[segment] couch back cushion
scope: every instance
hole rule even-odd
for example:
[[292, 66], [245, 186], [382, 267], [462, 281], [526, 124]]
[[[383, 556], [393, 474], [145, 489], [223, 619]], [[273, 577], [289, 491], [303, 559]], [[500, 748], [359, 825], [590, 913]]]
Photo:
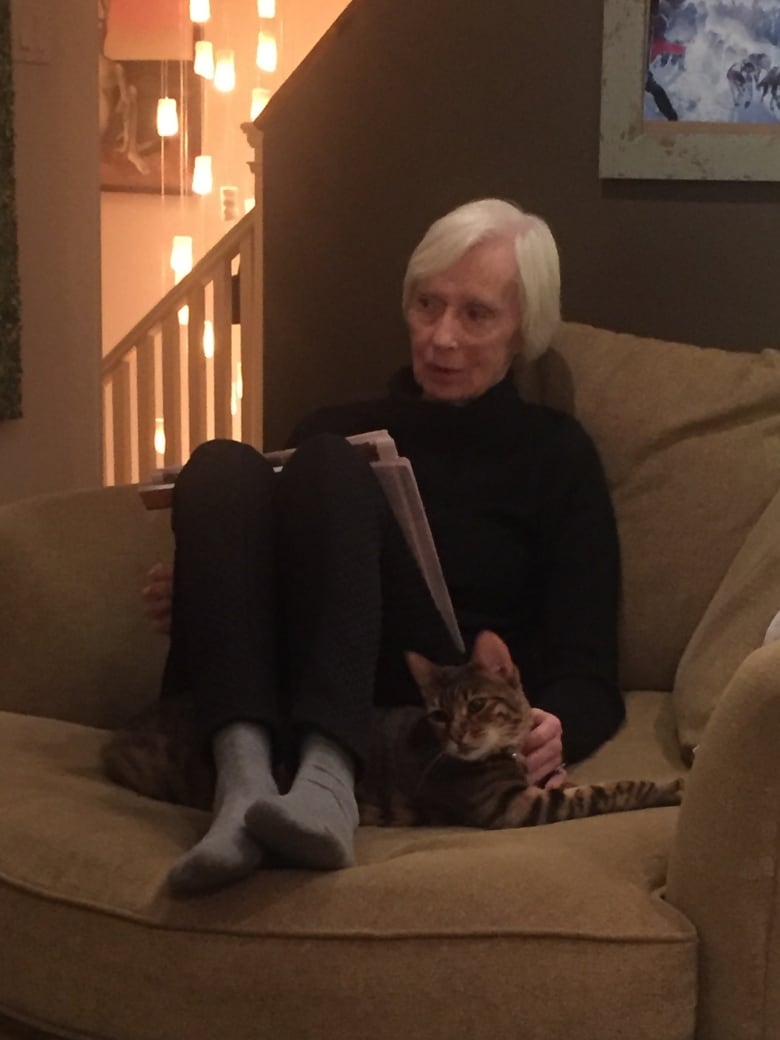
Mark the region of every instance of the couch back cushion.
[[156, 633], [142, 613], [141, 592], [148, 568], [156, 561], [173, 559], [169, 511], [146, 511], [134, 486], [37, 497], [0, 508], [0, 629], [4, 651], [0, 655], [0, 710], [42, 715], [104, 727], [117, 725], [158, 693], [168, 639]]
[[625, 688], [671, 690], [681, 655], [736, 555], [780, 485], [780, 353], [742, 354], [636, 337], [570, 323], [564, 325], [553, 347], [522, 379], [530, 396], [576, 416], [593, 438], [603, 460], [618, 519], [623, 565], [621, 628], [622, 681]]

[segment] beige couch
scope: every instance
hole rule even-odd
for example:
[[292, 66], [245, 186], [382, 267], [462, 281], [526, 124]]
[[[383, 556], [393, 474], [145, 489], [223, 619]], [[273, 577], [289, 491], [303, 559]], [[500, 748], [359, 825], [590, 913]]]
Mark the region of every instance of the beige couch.
[[138, 595], [147, 565], [172, 553], [166, 514], [145, 512], [133, 487], [21, 501], [0, 511], [0, 1001], [1, 1038], [65, 1036], [103, 1040], [320, 1040], [693, 1040], [780, 1038], [780, 642], [761, 648], [764, 631], [780, 604], [780, 354], [736, 355], [568, 326], [551, 353], [525, 378], [527, 393], [578, 414], [599, 444], [614, 494], [624, 553], [622, 657], [629, 720], [617, 738], [576, 771], [580, 779], [678, 774], [687, 750], [701, 741], [682, 809], [659, 809], [500, 834], [454, 829], [361, 830], [356, 867], [335, 874], [266, 870], [226, 891], [191, 900], [171, 898], [164, 884], [169, 866], [204, 831], [205, 814], [151, 801], [111, 785], [99, 772], [99, 751], [107, 730], [155, 695], [165, 644], [143, 620]]

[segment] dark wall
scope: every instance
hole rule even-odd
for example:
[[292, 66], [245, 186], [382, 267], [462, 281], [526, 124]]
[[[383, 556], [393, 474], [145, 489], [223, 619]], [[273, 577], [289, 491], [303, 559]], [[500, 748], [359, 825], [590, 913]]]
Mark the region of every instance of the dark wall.
[[266, 446], [273, 447], [285, 438], [296, 417], [314, 405], [378, 392], [391, 370], [406, 358], [406, 337], [398, 303], [406, 258], [429, 223], [452, 206], [481, 195], [510, 197], [549, 220], [561, 248], [565, 318], [625, 331], [742, 351], [780, 345], [778, 322], [780, 275], [773, 246], [780, 240], [780, 184], [600, 181], [598, 167], [602, 3], [596, 0], [356, 0], [297, 75], [284, 86], [260, 120], [265, 133], [266, 298]]

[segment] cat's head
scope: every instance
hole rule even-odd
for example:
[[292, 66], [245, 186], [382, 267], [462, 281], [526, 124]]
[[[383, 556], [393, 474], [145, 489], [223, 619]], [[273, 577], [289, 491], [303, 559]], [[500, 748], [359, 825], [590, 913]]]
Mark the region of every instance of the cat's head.
[[531, 725], [531, 709], [523, 691], [518, 670], [504, 642], [494, 632], [484, 631], [476, 638], [470, 661], [462, 666], [439, 666], [412, 650], [406, 653], [407, 664], [420, 690], [430, 724], [440, 739], [443, 751], [450, 756], [467, 761], [476, 761], [506, 750], [519, 749]]

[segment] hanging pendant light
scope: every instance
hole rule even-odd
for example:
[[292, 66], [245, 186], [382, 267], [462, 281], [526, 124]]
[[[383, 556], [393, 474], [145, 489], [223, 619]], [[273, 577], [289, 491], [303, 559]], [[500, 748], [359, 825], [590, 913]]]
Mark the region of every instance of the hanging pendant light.
[[210, 5], [210, 0], [190, 0], [189, 6], [190, 20], [195, 23], [202, 24], [208, 22], [211, 16]]
[[156, 123], [158, 135], [161, 137], [175, 136], [179, 131], [179, 123], [177, 109], [177, 102], [175, 98], [166, 97], [158, 98], [157, 108]]
[[234, 91], [236, 84], [235, 61], [234, 51], [231, 49], [217, 51], [214, 79], [214, 85], [217, 90], [223, 93], [228, 93]]
[[258, 35], [258, 41], [256, 57], [256, 63], [258, 68], [267, 73], [272, 73], [276, 71], [278, 64], [278, 51], [277, 42], [275, 36], [271, 33], [261, 30]]
[[194, 168], [192, 184], [192, 188], [193, 192], [202, 196], [209, 195], [213, 189], [212, 157], [209, 155], [197, 155], [194, 160]]
[[204, 322], [202, 342], [203, 354], [206, 359], [213, 359], [215, 351], [215, 341], [213, 321], [207, 319]]
[[276, 13], [276, 0], [258, 0], [258, 15], [260, 18], [271, 19], [275, 17]]
[[161, 416], [155, 419], [155, 430], [153, 442], [155, 452], [161, 456], [165, 454], [166, 446], [166, 440], [164, 420]]
[[214, 54], [213, 44], [209, 41], [196, 41], [195, 46], [194, 72], [202, 77], [206, 79], [213, 80], [215, 71]]
[[271, 91], [263, 87], [256, 87], [252, 89], [251, 102], [250, 118], [253, 122], [265, 108], [271, 96]]
[[193, 240], [191, 236], [183, 235], [175, 235], [173, 239], [170, 260], [170, 265], [174, 272], [178, 281], [191, 271], [193, 264]]

